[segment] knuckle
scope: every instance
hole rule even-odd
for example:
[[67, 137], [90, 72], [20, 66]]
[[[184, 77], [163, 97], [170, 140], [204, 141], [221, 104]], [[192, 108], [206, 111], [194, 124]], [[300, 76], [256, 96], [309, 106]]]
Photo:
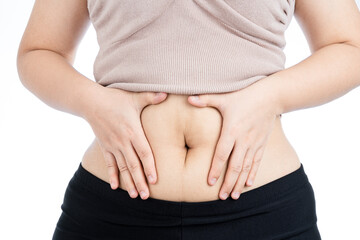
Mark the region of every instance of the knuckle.
[[219, 149], [216, 155], [216, 159], [220, 161], [221, 162], [226, 162], [228, 158], [228, 157], [224, 150], [223, 149]]
[[106, 160], [111, 159], [112, 154], [111, 151], [108, 150], [108, 148], [104, 148], [101, 143], [100, 145], [99, 143], [101, 151], [103, 155]]
[[129, 166], [128, 167], [131, 172], [134, 172], [138, 170], [139, 168], [140, 170], [140, 165], [138, 164], [129, 164]]
[[230, 126], [228, 131], [230, 135], [235, 137], [236, 135], [237, 137], [240, 127], [240, 125], [238, 124], [233, 124], [231, 127]]
[[121, 142], [120, 141], [121, 139], [120, 134], [118, 134], [114, 132], [113, 132], [111, 133], [110, 133], [108, 137], [108, 141], [105, 142], [106, 145], [110, 146], [114, 144], [115, 143]]
[[120, 151], [122, 154], [122, 149], [126, 148], [125, 147], [125, 146], [120, 139], [115, 140], [113, 143], [112, 141], [112, 145], [114, 145], [114, 147], [112, 148], [114, 152], [116, 151]]
[[122, 173], [128, 170], [128, 167], [125, 165], [120, 165], [118, 166], [120, 173]]
[[242, 151], [246, 152], [248, 148], [249, 150], [250, 147], [250, 142], [245, 140], [241, 140], [240, 143], [240, 147]]
[[230, 166], [231, 173], [232, 172], [238, 174], [241, 172], [241, 165], [234, 165]]
[[248, 173], [249, 172], [251, 168], [251, 164], [247, 163], [245, 163], [242, 169], [243, 174], [244, 173]]
[[234, 140], [238, 138], [239, 136], [239, 130], [237, 126], [235, 129], [231, 129], [228, 133], [228, 135], [232, 138], [230, 139], [234, 139]]
[[259, 164], [261, 162], [262, 158], [260, 157], [258, 157], [254, 159], [254, 164]]
[[113, 162], [107, 159], [105, 162], [107, 168], [113, 168], [114, 166]]
[[257, 152], [256, 157], [255, 155], [254, 162], [255, 164], [259, 164], [261, 162], [264, 151], [264, 149], [261, 145], [260, 148]]
[[124, 132], [125, 130], [126, 136], [127, 136], [131, 139], [134, 137], [135, 133], [135, 132], [132, 127], [126, 124], [123, 126]]
[[147, 159], [151, 156], [150, 155], [149, 151], [143, 148], [141, 148], [138, 153], [139, 157], [141, 160]]
[[109, 149], [109, 152], [115, 155], [118, 154], [122, 154], [122, 150], [124, 149], [124, 145], [122, 143], [119, 138], [115, 138], [111, 140], [110, 143], [106, 144], [108, 145], [107, 149]]

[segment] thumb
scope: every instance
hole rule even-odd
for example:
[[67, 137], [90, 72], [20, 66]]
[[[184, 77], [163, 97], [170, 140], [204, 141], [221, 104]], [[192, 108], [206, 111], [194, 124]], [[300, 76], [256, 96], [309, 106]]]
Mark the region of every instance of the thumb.
[[140, 101], [142, 106], [145, 106], [151, 104], [157, 104], [165, 100], [166, 99], [168, 94], [164, 92], [141, 92], [140, 95]]
[[167, 98], [168, 94], [164, 92], [158, 92], [154, 93], [154, 92], [152, 93], [153, 95], [150, 102], [152, 104], [157, 104], [163, 101]]
[[219, 94], [204, 94], [200, 95], [193, 95], [188, 98], [189, 103], [197, 107], [209, 107], [211, 106], [217, 108], [222, 104], [223, 98], [219, 97]]

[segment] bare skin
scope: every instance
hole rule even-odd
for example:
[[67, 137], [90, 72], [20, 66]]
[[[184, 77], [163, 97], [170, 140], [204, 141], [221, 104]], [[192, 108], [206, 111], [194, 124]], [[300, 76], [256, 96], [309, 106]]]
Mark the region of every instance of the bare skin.
[[[78, 1], [64, 0], [37, 0], [20, 44], [17, 61], [19, 76], [24, 86], [51, 107], [86, 119], [94, 129], [99, 126], [97, 137], [98, 147], [94, 144], [90, 146], [83, 159], [84, 166], [95, 175], [108, 182], [115, 181], [113, 188], [120, 187], [129, 191], [136, 188], [136, 193], [144, 190], [147, 194], [144, 199], [149, 197], [150, 190], [152, 196], [164, 199], [174, 199], [191, 201], [217, 199], [222, 192], [247, 191], [299, 168], [299, 160], [281, 131], [279, 114], [320, 105], [337, 98], [360, 85], [360, 15], [354, 0], [296, 0], [295, 16], [308, 41], [312, 55], [296, 65], [272, 75], [255, 85], [257, 91], [274, 93], [266, 95], [269, 101], [269, 116], [264, 124], [260, 124], [265, 117], [255, 110], [257, 118], [247, 124], [239, 125], [240, 119], [246, 119], [241, 111], [233, 111], [240, 103], [233, 99], [241, 99], [242, 92], [217, 95], [201, 95], [201, 107], [186, 97], [177, 97], [171, 94], [159, 97], [152, 93], [126, 93], [120, 90], [107, 89], [87, 78], [72, 67], [77, 47], [90, 23], [85, 0]], [[159, 139], [155, 130], [160, 130], [150, 116], [160, 114], [170, 119], [161, 126], [173, 134]], [[252, 141], [247, 148], [236, 150], [236, 140], [240, 142], [252, 136], [247, 129], [255, 129], [262, 137]], [[98, 124], [102, 121], [96, 118], [96, 113], [105, 113], [103, 109], [107, 110], [106, 120], [114, 116], [123, 116], [118, 120], [126, 127], [126, 131], [117, 124], [109, 122]], [[114, 95], [129, 106], [130, 115], [122, 115], [117, 101], [102, 102], [104, 97], [110, 99]], [[189, 139], [197, 137], [187, 155], [183, 143], [179, 139]], [[189, 114], [175, 121], [172, 106]], [[238, 158], [227, 159], [234, 143]], [[225, 116], [226, 130], [222, 135], [219, 119]], [[111, 137], [99, 133], [108, 129], [118, 133]], [[233, 170], [224, 176], [225, 164], [231, 165]], [[145, 177], [152, 173], [156, 179], [148, 184]], [[215, 186], [209, 186], [212, 176], [219, 178]], [[208, 148], [200, 147], [204, 140], [210, 141]], [[197, 120], [204, 122], [205, 117], [209, 122], [196, 127]], [[135, 147], [139, 157], [128, 148], [131, 144]], [[158, 144], [166, 142], [172, 151]], [[243, 185], [251, 180], [255, 183], [250, 187]], [[212, 132], [206, 131], [201, 136], [201, 129], [212, 129]], [[229, 129], [236, 129], [229, 139]], [[246, 157], [245, 151], [251, 152], [251, 157]], [[261, 149], [262, 153], [257, 157], [256, 152]], [[139, 168], [141, 162], [145, 168]]]
[[[219, 199], [219, 191], [224, 179], [226, 168], [223, 168], [219, 179], [216, 184], [212, 186], [207, 183], [207, 179], [215, 147], [220, 135], [222, 120], [221, 114], [214, 108], [209, 107], [200, 109], [193, 106], [187, 101], [188, 96], [184, 95], [169, 94], [165, 101], [159, 104], [147, 106], [142, 112], [141, 120], [143, 128], [154, 155], [158, 177], [156, 184], [149, 184], [150, 197], [174, 201], [184, 201], [193, 202], [213, 200]], [[274, 125], [269, 137], [257, 177], [252, 186], [244, 186], [242, 192], [248, 191], [287, 174], [299, 168], [300, 164], [299, 158], [285, 136], [281, 124], [280, 117], [274, 117]], [[109, 176], [105, 162], [97, 140], [95, 139], [82, 157], [82, 166], [94, 175], [108, 183]], [[120, 188], [127, 190], [127, 186], [121, 177]]]

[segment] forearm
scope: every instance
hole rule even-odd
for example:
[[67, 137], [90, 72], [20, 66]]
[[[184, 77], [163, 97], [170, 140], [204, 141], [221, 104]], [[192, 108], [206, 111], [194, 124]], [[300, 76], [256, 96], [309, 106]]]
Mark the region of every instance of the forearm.
[[318, 106], [331, 101], [345, 94], [360, 85], [360, 49], [346, 44], [332, 44], [316, 51], [312, 55], [295, 65], [291, 67], [273, 74], [267, 79], [262, 84], [273, 93], [278, 105], [278, 114], [284, 113], [296, 110]]
[[19, 55], [17, 61], [17, 66], [20, 79], [23, 85], [31, 92], [48, 105], [58, 110], [66, 112], [81, 117], [83, 117], [86, 111], [87, 106], [90, 106], [91, 97], [91, 93], [103, 87], [97, 83], [87, 78], [81, 74], [61, 55], [51, 51], [45, 50], [33, 50], [26, 53]]

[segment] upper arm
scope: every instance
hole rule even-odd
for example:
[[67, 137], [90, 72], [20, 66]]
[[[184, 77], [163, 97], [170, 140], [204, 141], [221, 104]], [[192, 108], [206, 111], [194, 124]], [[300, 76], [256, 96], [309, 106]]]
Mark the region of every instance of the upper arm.
[[360, 13], [355, 0], [296, 0], [294, 15], [304, 33], [310, 48], [311, 52], [313, 52], [327, 45], [335, 43], [347, 43], [360, 48]]
[[78, 44], [87, 30], [90, 23], [87, 6], [87, 0], [36, 0], [19, 46], [18, 55], [29, 51], [39, 49], [44, 49], [56, 52], [65, 57], [69, 62], [73, 62]]

